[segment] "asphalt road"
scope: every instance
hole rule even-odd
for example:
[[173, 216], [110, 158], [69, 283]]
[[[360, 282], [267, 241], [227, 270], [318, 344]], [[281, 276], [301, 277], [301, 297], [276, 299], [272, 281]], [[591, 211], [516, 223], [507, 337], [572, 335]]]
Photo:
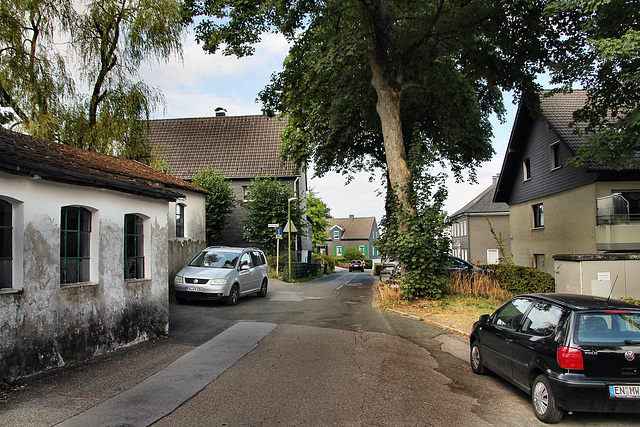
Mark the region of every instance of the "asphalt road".
[[[301, 284], [271, 283], [267, 298], [245, 297], [233, 308], [219, 303], [195, 302], [182, 306], [171, 306], [172, 338], [179, 342], [194, 344], [205, 339], [214, 322], [232, 323], [242, 321], [266, 322], [280, 325], [252, 351], [206, 389], [173, 413], [158, 422], [158, 426], [195, 425], [199, 420], [209, 425], [386, 425], [410, 426], [419, 425], [544, 425], [535, 418], [528, 396], [494, 375], [476, 376], [469, 369], [466, 341], [435, 326], [375, 308], [373, 295], [375, 278], [368, 271], [364, 273], [341, 271], [328, 277]], [[635, 416], [604, 414], [565, 415], [564, 425], [637, 425], [640, 418]]]
[[[466, 343], [460, 338], [429, 324], [377, 309], [372, 298], [374, 279], [369, 273], [349, 273], [345, 271], [303, 285], [272, 281], [266, 298], [245, 297], [234, 308], [214, 302], [171, 303], [170, 338], [162, 341], [150, 341], [62, 368], [27, 380], [24, 389], [11, 395], [8, 403], [0, 404], [0, 426], [96, 425], [219, 426], [315, 426], [520, 425], [540, 425], [532, 411], [528, 396], [494, 375], [476, 376], [469, 370]], [[638, 425], [638, 416], [601, 414], [565, 415], [564, 425]]]

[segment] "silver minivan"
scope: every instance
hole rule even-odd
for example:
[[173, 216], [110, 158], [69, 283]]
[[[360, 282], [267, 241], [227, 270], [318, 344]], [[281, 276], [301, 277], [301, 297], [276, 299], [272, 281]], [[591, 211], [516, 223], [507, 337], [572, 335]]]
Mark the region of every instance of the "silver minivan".
[[266, 296], [268, 284], [268, 267], [264, 253], [259, 248], [248, 248], [213, 246], [205, 249], [197, 255], [193, 259], [188, 265], [179, 271], [174, 280], [173, 289], [177, 302], [182, 303], [192, 299], [209, 300], [224, 300], [227, 305], [236, 305], [240, 297], [254, 293], [261, 297]]

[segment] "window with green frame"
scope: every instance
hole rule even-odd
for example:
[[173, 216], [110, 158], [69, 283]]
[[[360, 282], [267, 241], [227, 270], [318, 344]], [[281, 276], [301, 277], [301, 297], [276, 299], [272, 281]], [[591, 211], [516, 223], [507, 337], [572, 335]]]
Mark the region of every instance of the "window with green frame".
[[13, 233], [12, 220], [12, 204], [4, 200], [0, 200], [0, 288], [12, 288], [12, 273], [13, 253], [12, 249], [13, 241], [12, 237]]
[[61, 231], [60, 254], [60, 280], [62, 284], [66, 283], [85, 282], [90, 280], [90, 256], [91, 212], [85, 208], [73, 206], [67, 206], [61, 208]]
[[185, 205], [181, 204], [177, 204], [176, 207], [176, 237], [180, 238], [185, 237], [184, 232], [184, 221], [185, 209]]
[[124, 218], [124, 271], [125, 279], [131, 279], [144, 278], [144, 235], [143, 226], [144, 222], [142, 218], [134, 214], [126, 214]]

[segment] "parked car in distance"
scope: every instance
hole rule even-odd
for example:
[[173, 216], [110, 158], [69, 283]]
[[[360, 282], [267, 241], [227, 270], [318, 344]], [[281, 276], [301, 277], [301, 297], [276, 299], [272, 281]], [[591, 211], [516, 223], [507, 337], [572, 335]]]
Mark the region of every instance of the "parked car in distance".
[[487, 368], [531, 395], [534, 412], [541, 421], [552, 423], [559, 422], [565, 412], [609, 412], [640, 413], [640, 307], [620, 301], [596, 296], [567, 294], [529, 294], [513, 297], [491, 315], [484, 315], [475, 323], [469, 339], [471, 368], [475, 374], [483, 374]]
[[387, 281], [391, 279], [401, 275], [401, 267], [399, 261], [392, 257], [386, 257], [383, 262], [381, 266], [380, 275], [380, 280]]
[[473, 264], [461, 258], [454, 256], [448, 256], [451, 263], [450, 267], [446, 267], [449, 272], [463, 272], [474, 273], [472, 272], [480, 273], [484, 273], [488, 271]]
[[[453, 256], [448, 256], [451, 264], [445, 269], [450, 272], [475, 273], [485, 273], [489, 271], [479, 267], [461, 258]], [[389, 280], [393, 278], [396, 278], [401, 275], [402, 271], [399, 261], [392, 257], [387, 257], [382, 264], [380, 276], [381, 280]]]
[[223, 300], [229, 305], [236, 305], [240, 297], [254, 293], [261, 297], [266, 296], [268, 284], [268, 267], [264, 253], [259, 248], [248, 248], [213, 246], [205, 249], [194, 257], [192, 261], [176, 275], [173, 284], [173, 290], [178, 303], [183, 303], [190, 299], [209, 300]]
[[364, 272], [365, 268], [365, 264], [364, 261], [360, 260], [351, 260], [349, 264], [349, 271], [351, 272], [354, 270], [359, 270], [363, 272]]

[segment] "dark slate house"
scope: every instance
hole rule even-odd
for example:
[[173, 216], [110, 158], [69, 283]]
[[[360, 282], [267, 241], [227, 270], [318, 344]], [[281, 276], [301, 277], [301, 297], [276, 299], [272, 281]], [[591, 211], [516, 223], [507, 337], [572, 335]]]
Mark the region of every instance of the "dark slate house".
[[640, 251], [640, 169], [616, 171], [594, 163], [586, 167], [575, 167], [566, 163], [581, 146], [581, 140], [570, 125], [573, 112], [586, 103], [586, 91], [547, 96], [549, 92], [541, 92], [542, 120], [535, 120], [524, 105], [519, 106], [494, 198], [495, 202], [506, 202], [510, 208], [511, 250], [515, 264], [535, 267], [556, 275], [553, 257], [559, 254], [594, 254], [625, 251]]
[[[297, 170], [292, 161], [281, 161], [280, 156], [281, 141], [280, 137], [286, 126], [285, 120], [263, 116], [227, 116], [222, 112], [213, 117], [150, 120], [150, 142], [155, 155], [166, 162], [171, 174], [181, 179], [191, 180], [197, 172], [208, 166], [220, 171], [224, 177], [230, 180], [238, 202], [231, 216], [229, 225], [217, 243], [222, 245], [237, 246], [246, 246], [252, 244], [244, 239], [241, 223], [244, 216], [243, 202], [252, 179], [259, 177], [272, 177], [277, 179], [284, 185], [290, 186], [296, 196], [304, 202], [307, 189], [307, 173]], [[299, 261], [308, 262], [312, 247], [310, 235], [304, 236], [297, 235], [297, 257]]]
[[[468, 261], [483, 264], [498, 264], [503, 258], [498, 242], [501, 237], [505, 254], [510, 258], [509, 206], [503, 202], [494, 202], [493, 199], [498, 180], [496, 175], [491, 185], [462, 208], [450, 216], [452, 223], [450, 230], [452, 245], [452, 254]], [[491, 231], [492, 227], [495, 235]]]

